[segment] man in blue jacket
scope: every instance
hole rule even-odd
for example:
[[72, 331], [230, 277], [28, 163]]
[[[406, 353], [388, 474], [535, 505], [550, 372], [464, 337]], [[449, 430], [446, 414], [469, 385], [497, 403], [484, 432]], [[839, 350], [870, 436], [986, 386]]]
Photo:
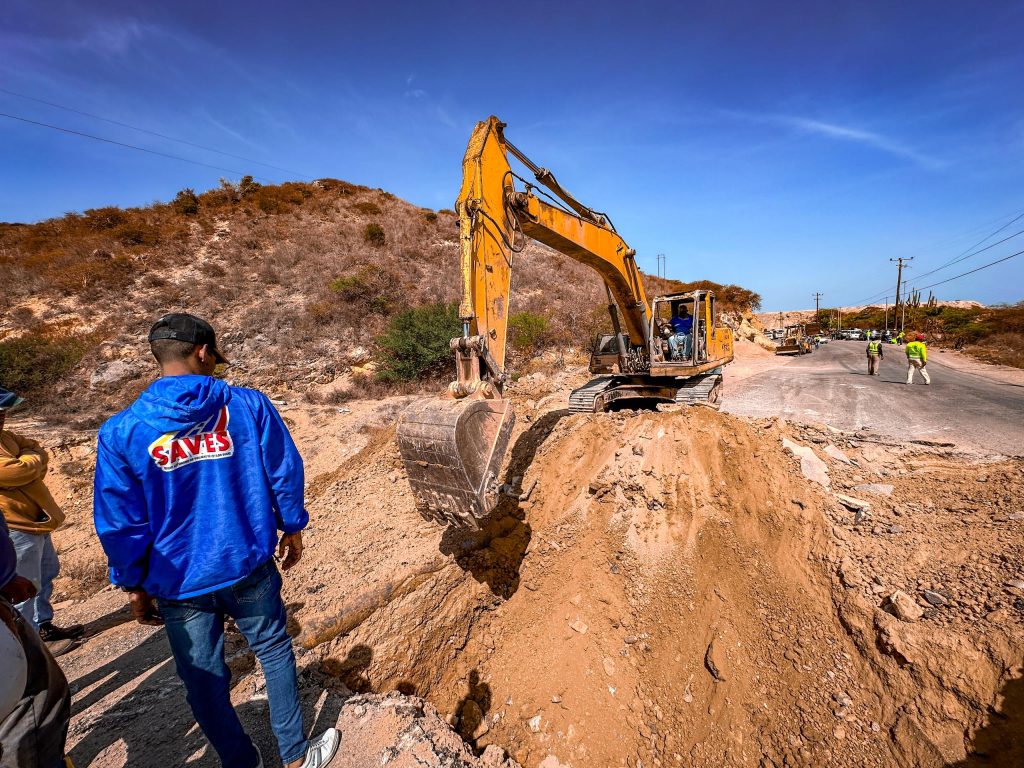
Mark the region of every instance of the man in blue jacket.
[[693, 320], [686, 306], [680, 302], [675, 315], [670, 322], [673, 332], [668, 341], [671, 353], [671, 359], [676, 360], [689, 359], [692, 351], [692, 332]]
[[230, 615], [259, 659], [266, 681], [272, 726], [285, 768], [320, 768], [332, 761], [340, 737], [334, 728], [307, 742], [303, 731], [294, 659], [281, 592], [282, 580], [273, 560], [276, 549], [284, 571], [298, 563], [302, 552], [301, 530], [306, 526], [303, 463], [283, 421], [265, 395], [212, 377], [218, 363], [227, 362], [217, 348], [214, 329], [200, 318], [176, 312], [158, 320], [148, 336], [162, 373], [129, 408], [108, 420], [99, 431], [94, 494], [94, 522], [110, 566], [111, 581], [128, 592], [131, 611], [140, 624], [163, 624], [193, 713], [226, 768], [262, 768], [263, 758], [243, 729], [230, 701], [230, 672], [224, 661], [224, 620]]

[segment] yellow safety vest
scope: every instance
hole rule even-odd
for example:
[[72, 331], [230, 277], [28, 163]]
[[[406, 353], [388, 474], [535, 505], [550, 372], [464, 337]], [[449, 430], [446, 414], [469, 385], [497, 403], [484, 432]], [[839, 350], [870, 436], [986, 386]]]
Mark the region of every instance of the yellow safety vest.
[[906, 346], [906, 353], [909, 360], [921, 360], [923, 363], [926, 359], [926, 348], [924, 343], [916, 341], [911, 341]]
[[880, 354], [881, 350], [881, 341], [870, 341], [867, 350], [869, 355], [875, 356]]

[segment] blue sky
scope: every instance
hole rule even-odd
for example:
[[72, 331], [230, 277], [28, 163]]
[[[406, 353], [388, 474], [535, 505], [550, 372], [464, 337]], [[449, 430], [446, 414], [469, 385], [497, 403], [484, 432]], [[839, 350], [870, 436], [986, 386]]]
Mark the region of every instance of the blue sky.
[[[138, 205], [171, 198], [180, 187], [210, 188], [221, 178], [248, 173], [273, 181], [330, 176], [385, 189], [421, 206], [450, 207], [458, 188], [461, 157], [474, 122], [495, 113], [508, 123], [507, 136], [583, 201], [609, 213], [647, 271], [655, 272], [655, 254], [666, 253], [669, 277], [734, 282], [761, 292], [766, 310], [807, 307], [818, 290], [825, 305], [857, 303], [895, 285], [894, 256], [914, 256], [909, 281], [959, 255], [1024, 210], [1024, 2], [739, 2], [409, 3], [127, 2], [59, 2], [8, 0], [0, 14], [0, 87], [293, 171], [286, 172], [190, 147], [0, 92], [0, 112], [137, 145], [228, 169], [203, 168], [0, 117], [0, 221], [32, 221], [100, 205]], [[935, 289], [940, 297], [1011, 303], [1024, 298], [1023, 256]], [[917, 283], [928, 284], [1024, 249], [1024, 234]], [[1024, 218], [984, 244], [1024, 229]]]

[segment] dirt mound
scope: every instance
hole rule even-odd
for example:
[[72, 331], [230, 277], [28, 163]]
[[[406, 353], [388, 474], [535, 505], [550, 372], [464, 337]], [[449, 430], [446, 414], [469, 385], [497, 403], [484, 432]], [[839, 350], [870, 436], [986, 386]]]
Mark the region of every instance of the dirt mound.
[[[805, 765], [940, 765], [966, 759], [969, 742], [1018, 665], [1024, 634], [1013, 597], [993, 619], [1001, 630], [974, 637], [948, 612], [906, 624], [881, 608], [898, 587], [921, 600], [914, 567], [900, 562], [899, 541], [876, 542], [828, 490], [804, 480], [794, 459], [781, 448], [782, 436], [823, 444], [837, 435], [795, 431], [776, 422], [752, 423], [700, 408], [682, 412], [580, 416], [527, 410], [507, 468], [529, 498], [507, 500], [489, 529], [470, 537], [419, 522], [390, 434], [382, 433], [327, 481], [313, 505], [319, 522], [310, 554], [316, 578], [296, 605], [307, 661], [356, 690], [402, 690], [431, 700], [476, 748], [500, 744], [524, 765]], [[913, 489], [917, 478], [864, 476], [856, 464], [833, 463], [834, 490], [880, 478]], [[874, 451], [879, 467], [900, 461], [896, 447], [880, 458], [881, 447], [851, 438], [842, 447], [854, 457]], [[1011, 576], [1021, 555], [1019, 543], [999, 562]], [[935, 455], [929, 461], [962, 473], [963, 460]], [[882, 590], [863, 573], [873, 563], [886, 574]], [[1009, 543], [1003, 535], [978, 543], [982, 553]], [[1002, 480], [1020, 486], [1020, 468], [1010, 462]], [[362, 514], [342, 518], [335, 512], [356, 506]], [[968, 579], [1005, 577], [983, 570]]]
[[[303, 699], [320, 727], [340, 714], [353, 735], [369, 726], [337, 704], [356, 693], [400, 693], [422, 697], [440, 712], [477, 755], [490, 744], [507, 750], [522, 766], [921, 766], [1020, 765], [1024, 639], [1024, 461], [981, 457], [946, 445], [904, 444], [873, 434], [737, 418], [702, 408], [668, 413], [573, 415], [552, 408], [577, 381], [576, 373], [523, 376], [514, 388], [519, 423], [504, 477], [522, 493], [506, 499], [492, 523], [475, 536], [442, 529], [418, 517], [389, 424], [405, 399], [350, 402], [344, 410], [306, 404], [281, 406], [308, 458], [310, 522], [303, 561], [285, 576], [285, 596], [296, 639]], [[103, 560], [88, 520], [88, 471], [93, 442], [82, 435], [55, 452], [54, 491], [67, 506], [70, 524], [56, 535], [66, 569], [58, 584], [61, 620], [84, 622], [104, 633], [61, 659], [78, 696], [72, 733], [77, 763], [119, 768], [145, 751], [176, 765], [203, 751], [168, 665], [148, 677], [125, 673], [166, 663], [166, 645], [124, 616], [121, 594], [104, 589], [79, 604], [68, 585], [103, 580]], [[271, 750], [258, 671], [248, 654], [237, 670], [232, 693], [247, 723]], [[828, 472], [829, 488], [807, 481], [783, 437], [814, 453]], [[112, 670], [120, 673], [92, 694], [90, 681]], [[420, 721], [394, 719], [399, 731]], [[385, 739], [379, 728], [362, 736]]]

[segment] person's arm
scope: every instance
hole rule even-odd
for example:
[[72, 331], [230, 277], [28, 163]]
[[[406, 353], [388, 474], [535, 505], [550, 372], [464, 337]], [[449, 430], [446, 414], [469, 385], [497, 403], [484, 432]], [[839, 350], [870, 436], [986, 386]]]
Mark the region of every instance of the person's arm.
[[308, 514], [304, 506], [304, 469], [302, 459], [287, 428], [280, 415], [266, 396], [259, 394], [256, 414], [260, 430], [260, 445], [264, 468], [271, 485], [278, 528], [286, 534], [297, 533], [308, 525]]
[[35, 585], [28, 579], [17, 574], [17, 555], [4, 517], [0, 514], [0, 594], [16, 605], [35, 596], [37, 592]]
[[97, 444], [97, 455], [94, 485], [94, 523], [102, 546], [108, 558], [111, 582], [129, 591], [140, 591], [148, 571], [148, 562], [153, 540], [148, 515], [140, 482], [128, 464], [112, 447], [109, 436], [101, 430]]
[[266, 396], [258, 392], [256, 408], [256, 416], [260, 431], [260, 445], [264, 468], [270, 483], [273, 496], [277, 527], [283, 532], [278, 549], [278, 557], [282, 559], [282, 570], [288, 570], [300, 561], [303, 548], [301, 531], [308, 525], [308, 514], [304, 506], [304, 469], [301, 457], [280, 415]]
[[922, 342], [921, 347], [921, 351], [922, 367], [927, 364], [927, 347]]
[[18, 447], [18, 455], [10, 458], [0, 456], [0, 487], [9, 488], [21, 487], [42, 478], [46, 472], [48, 460], [47, 454], [40, 448], [39, 444], [34, 441], [19, 437], [13, 433], [7, 432], [8, 436], [12, 438]]

